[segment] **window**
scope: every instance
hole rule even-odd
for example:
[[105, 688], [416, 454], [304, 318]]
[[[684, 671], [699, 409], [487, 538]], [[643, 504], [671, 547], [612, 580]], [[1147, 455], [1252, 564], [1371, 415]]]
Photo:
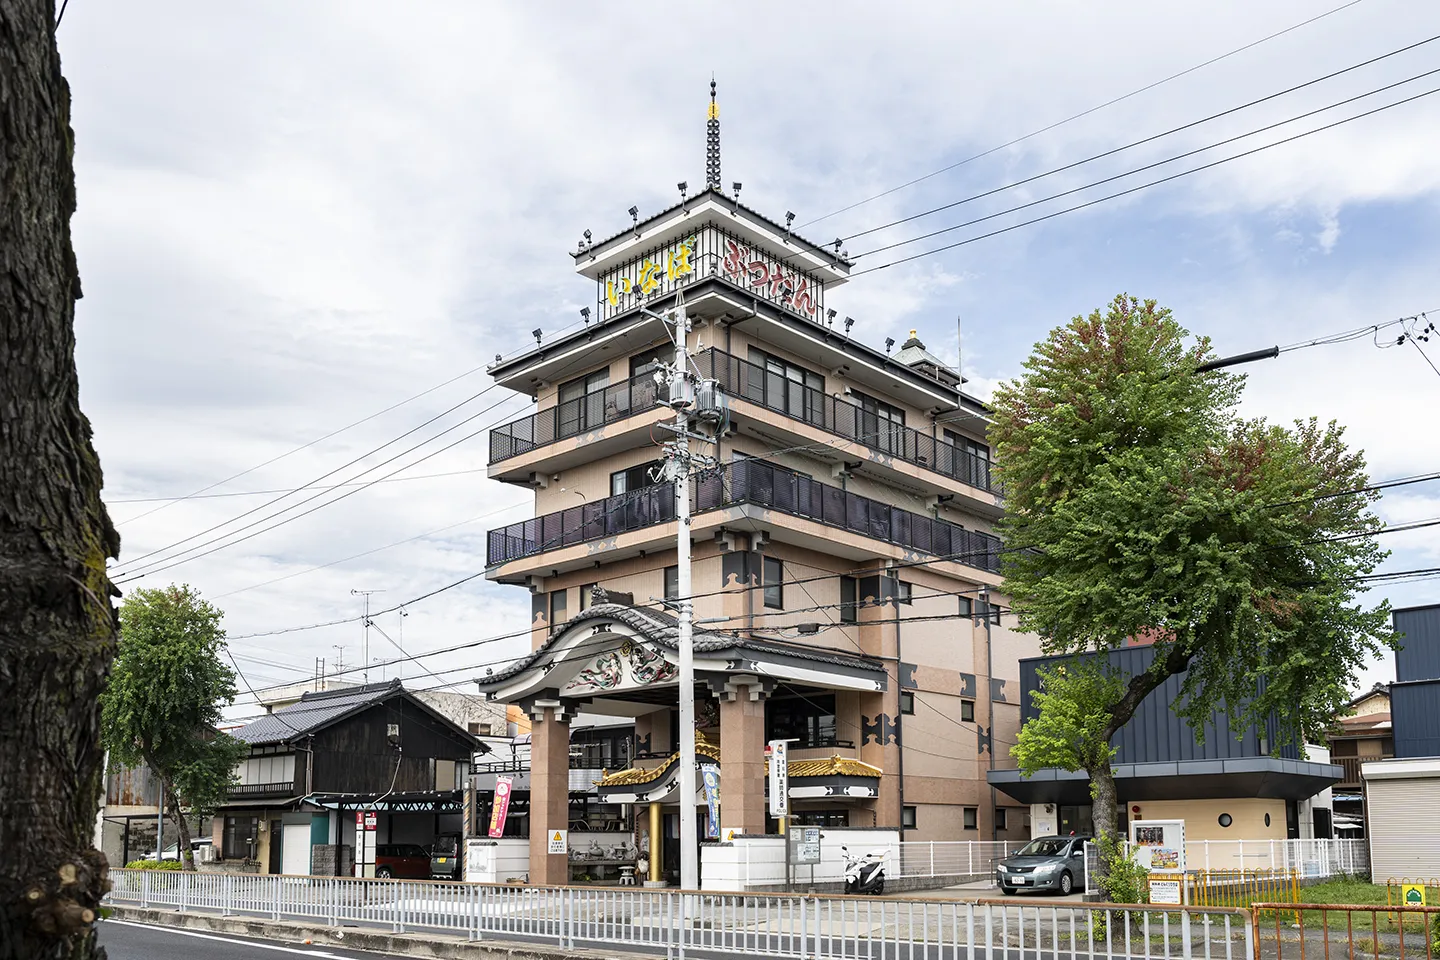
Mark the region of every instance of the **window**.
[[227, 859], [254, 859], [257, 845], [258, 818], [251, 816], [226, 816], [224, 820], [221, 856]]
[[915, 711], [915, 697], [913, 693], [907, 692], [902, 692], [899, 696], [899, 705], [900, 713], [904, 715], [913, 715]]
[[673, 362], [676, 350], [668, 344], [662, 344], [630, 357], [630, 374], [631, 378], [652, 374], [661, 362]]
[[968, 722], [973, 722], [975, 718], [975, 702], [972, 700], [963, 700], [962, 698], [960, 708], [960, 720]]
[[580, 589], [580, 610], [584, 611], [591, 607], [593, 599], [593, 591], [598, 584], [593, 583], [582, 585]]
[[568, 590], [562, 589], [550, 592], [550, 624], [554, 626], [564, 622], [568, 619], [567, 602]]
[[905, 416], [904, 411], [886, 402], [853, 390], [851, 395], [861, 408], [861, 432], [860, 440], [873, 448], [899, 454], [905, 454]]
[[619, 495], [656, 484], [663, 464], [659, 459], [612, 473], [610, 481], [611, 495]]
[[972, 598], [966, 596], [962, 596], [958, 598], [959, 600], [959, 616], [964, 617], [973, 617], [973, 603]]
[[604, 397], [609, 375], [608, 369], [603, 369], [560, 385], [557, 428], [559, 437], [572, 436], [603, 422]]
[[897, 579], [894, 582], [894, 594], [895, 598], [898, 603], [908, 605], [912, 603], [912, 584]]
[[949, 472], [961, 481], [983, 489], [990, 489], [990, 448], [985, 444], [950, 430], [944, 430], [944, 439], [953, 445], [956, 462]]
[[781, 411], [795, 418], [824, 426], [824, 377], [789, 361], [771, 355], [753, 346], [748, 352], [751, 368], [749, 381], [745, 386], [746, 398], [757, 401], [771, 409]]
[[917, 809], [913, 806], [904, 806], [902, 809], [902, 829], [915, 829], [917, 826]]
[[1007, 809], [997, 807], [994, 812], [995, 820], [995, 829], [1000, 830], [1007, 829]]
[[663, 578], [664, 599], [673, 600], [679, 598], [678, 570], [678, 565], [664, 568]]
[[766, 701], [765, 714], [766, 739], [794, 739], [793, 747], [836, 745], [837, 721], [835, 710], [835, 698], [833, 693], [803, 697], [793, 696], [778, 696]]
[[840, 623], [845, 624], [858, 624], [858, 604], [859, 584], [857, 578], [841, 576], [840, 581], [840, 595], [841, 599], [840, 614]]
[[780, 559], [770, 557], [764, 557], [762, 566], [763, 604], [766, 608], [783, 609], [783, 565]]
[[963, 828], [971, 830], [977, 829], [977, 808], [969, 807], [963, 808]]
[[474, 721], [468, 721], [467, 728], [469, 733], [476, 736], [491, 736], [493, 728], [491, 723], [487, 723]]

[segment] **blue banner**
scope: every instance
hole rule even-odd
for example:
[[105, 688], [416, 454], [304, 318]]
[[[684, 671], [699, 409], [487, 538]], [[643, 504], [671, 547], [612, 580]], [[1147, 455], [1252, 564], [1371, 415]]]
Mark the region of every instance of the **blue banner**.
[[720, 770], [715, 764], [703, 764], [701, 770], [705, 797], [708, 808], [708, 822], [707, 837], [712, 838], [718, 838], [720, 829], [719, 820], [719, 792]]

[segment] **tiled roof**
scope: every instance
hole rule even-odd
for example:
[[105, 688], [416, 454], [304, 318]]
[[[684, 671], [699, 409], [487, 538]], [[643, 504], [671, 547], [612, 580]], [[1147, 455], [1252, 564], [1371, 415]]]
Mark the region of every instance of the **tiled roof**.
[[[476, 680], [488, 686], [525, 672], [554, 647], [560, 637], [588, 621], [606, 619], [616, 620], [634, 629], [646, 639], [672, 650], [678, 650], [678, 624], [675, 618], [667, 613], [612, 603], [595, 604], [553, 631], [539, 648], [514, 663]], [[884, 665], [876, 660], [829, 651], [823, 648], [763, 639], [742, 639], [732, 635], [697, 629], [693, 633], [695, 653], [706, 653], [734, 650], [777, 655], [880, 673], [884, 673]]]
[[383, 683], [315, 693], [305, 693], [299, 702], [278, 709], [235, 731], [233, 735], [243, 741], [253, 744], [284, 742], [316, 731], [342, 718], [404, 691], [401, 681], [397, 679]]

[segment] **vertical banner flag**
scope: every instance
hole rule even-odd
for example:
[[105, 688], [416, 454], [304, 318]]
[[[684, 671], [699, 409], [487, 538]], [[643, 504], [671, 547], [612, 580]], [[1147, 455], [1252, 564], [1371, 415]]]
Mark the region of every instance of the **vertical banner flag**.
[[488, 833], [489, 838], [498, 838], [503, 836], [504, 829], [511, 797], [513, 777], [507, 776], [499, 776], [497, 778]]
[[707, 837], [712, 838], [719, 838], [719, 801], [720, 769], [714, 764], [704, 764], [701, 768], [705, 798], [708, 808], [708, 820]]

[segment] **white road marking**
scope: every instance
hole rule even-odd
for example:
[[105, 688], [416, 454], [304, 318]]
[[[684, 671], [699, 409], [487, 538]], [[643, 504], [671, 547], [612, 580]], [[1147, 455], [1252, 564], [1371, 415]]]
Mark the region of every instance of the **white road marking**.
[[351, 960], [345, 956], [322, 951], [267, 944], [251, 940], [220, 936], [179, 929], [164, 925], [112, 919], [107, 919], [105, 923], [123, 925], [197, 938], [230, 943], [236, 945], [253, 947], [261, 949], [298, 954], [314, 957], [331, 958], [338, 960]]

